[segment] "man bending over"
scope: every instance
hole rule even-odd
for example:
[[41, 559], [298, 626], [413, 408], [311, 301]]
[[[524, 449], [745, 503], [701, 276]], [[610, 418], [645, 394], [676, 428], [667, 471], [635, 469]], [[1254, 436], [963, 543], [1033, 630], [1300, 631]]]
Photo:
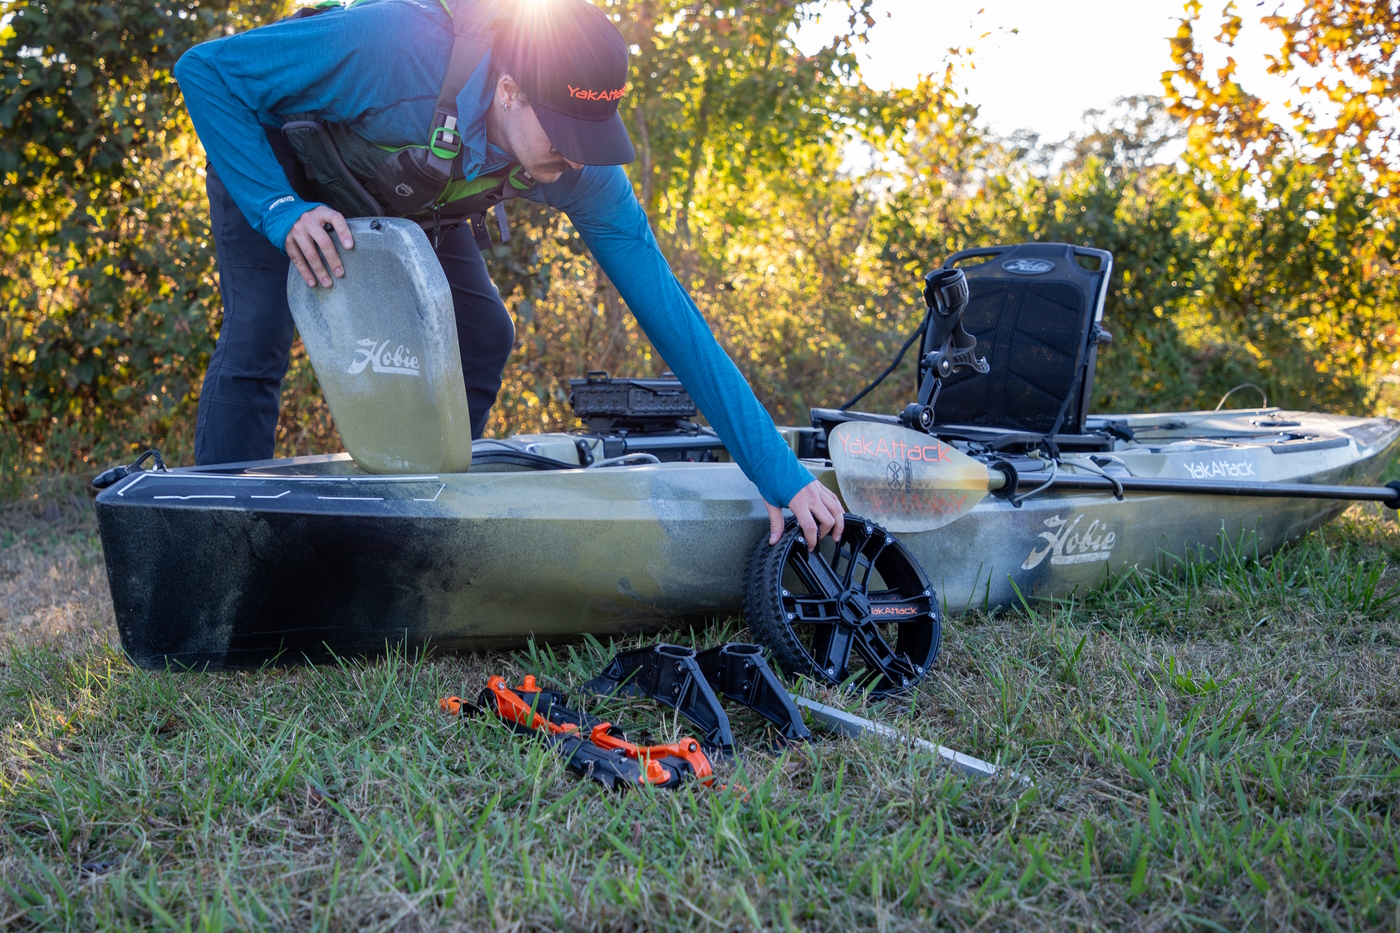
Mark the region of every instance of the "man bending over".
[[478, 247], [488, 210], [511, 197], [524, 197], [565, 212], [662, 357], [675, 372], [768, 505], [772, 543], [781, 535], [783, 505], [795, 515], [811, 548], [824, 533], [840, 539], [843, 513], [838, 499], [802, 467], [669, 268], [622, 168], [635, 154], [617, 107], [627, 85], [628, 49], [604, 12], [581, 0], [360, 0], [347, 8], [304, 10], [291, 19], [196, 46], [174, 69], [208, 158], [207, 186], [224, 304], [223, 324], [201, 393], [196, 430], [196, 462], [205, 464], [270, 458], [294, 327], [285, 294], [289, 261], [311, 288], [331, 286], [343, 273], [332, 235], [345, 250], [354, 246], [344, 212], [411, 216], [427, 229], [452, 291], [473, 439], [481, 435], [515, 337], [513, 327]]

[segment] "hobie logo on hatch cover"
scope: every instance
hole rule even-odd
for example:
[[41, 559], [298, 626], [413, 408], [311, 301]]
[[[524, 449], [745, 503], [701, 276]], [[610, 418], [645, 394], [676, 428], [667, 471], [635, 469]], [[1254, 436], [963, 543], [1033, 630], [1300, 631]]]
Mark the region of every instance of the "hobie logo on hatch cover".
[[1007, 261], [1002, 264], [1002, 268], [1015, 274], [1026, 275], [1037, 275], [1049, 272], [1054, 269], [1054, 263], [1047, 260], [1022, 258]]
[[1079, 531], [1084, 516], [1080, 513], [1069, 522], [1057, 515], [1045, 520], [1043, 525], [1051, 530], [1038, 534], [1046, 543], [1041, 547], [1032, 550], [1022, 565], [1023, 570], [1033, 569], [1049, 557], [1052, 565], [1087, 563], [1108, 560], [1116, 539], [1116, 534], [1108, 529], [1104, 523], [1096, 519]]
[[1243, 478], [1256, 476], [1253, 462], [1235, 462], [1224, 460], [1187, 462], [1182, 465], [1196, 480], [1216, 478]]
[[367, 366], [376, 373], [398, 374], [420, 376], [419, 360], [401, 345], [390, 350], [391, 341], [387, 340], [380, 342], [373, 339], [363, 339], [356, 342], [361, 349], [356, 350], [356, 357], [348, 370], [348, 374], [357, 374], [365, 370]]

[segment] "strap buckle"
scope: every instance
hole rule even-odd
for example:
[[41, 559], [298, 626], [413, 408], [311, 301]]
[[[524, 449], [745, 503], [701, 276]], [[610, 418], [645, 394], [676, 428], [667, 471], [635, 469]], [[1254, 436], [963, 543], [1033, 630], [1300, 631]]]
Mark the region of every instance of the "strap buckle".
[[460, 133], [457, 128], [457, 118], [453, 115], [447, 115], [443, 124], [434, 128], [430, 139], [429, 148], [433, 155], [448, 161], [453, 159], [461, 152], [462, 146]]

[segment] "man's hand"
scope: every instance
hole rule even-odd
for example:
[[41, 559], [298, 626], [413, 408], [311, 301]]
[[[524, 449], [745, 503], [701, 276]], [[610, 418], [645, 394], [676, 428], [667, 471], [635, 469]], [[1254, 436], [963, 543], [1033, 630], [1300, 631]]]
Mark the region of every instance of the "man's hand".
[[[327, 206], [321, 205], [304, 212], [294, 225], [285, 242], [286, 252], [308, 286], [314, 288], [318, 282], [327, 289], [332, 286], [331, 272], [336, 277], [343, 277], [343, 269], [338, 253], [326, 229], [330, 225], [346, 250], [353, 248], [353, 239], [343, 216]], [[333, 265], [329, 274], [322, 261], [322, 255]]]
[[[814, 550], [820, 538], [830, 532], [834, 541], [840, 540], [844, 530], [844, 510], [838, 497], [816, 479], [796, 493], [787, 506], [796, 518], [805, 538], [809, 552]], [[770, 523], [769, 545], [776, 544], [783, 533], [784, 519], [781, 509], [768, 504]]]

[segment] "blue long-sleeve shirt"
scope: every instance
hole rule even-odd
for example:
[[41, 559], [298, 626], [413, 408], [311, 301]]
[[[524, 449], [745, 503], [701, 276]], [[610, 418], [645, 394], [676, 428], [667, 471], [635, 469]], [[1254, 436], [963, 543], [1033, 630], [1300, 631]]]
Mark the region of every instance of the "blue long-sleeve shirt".
[[[438, 0], [363, 0], [353, 7], [282, 22], [204, 43], [188, 51], [174, 68], [194, 124], [213, 166], [250, 224], [281, 249], [298, 217], [316, 205], [295, 195], [268, 143], [262, 127], [277, 127], [294, 116], [344, 124], [371, 143], [386, 147], [424, 144], [452, 46], [452, 20]], [[528, 188], [522, 195], [565, 212], [662, 357], [682, 381], [738, 463], [769, 504], [784, 505], [813, 478], [793, 454], [669, 267], [621, 166], [568, 171], [555, 183]], [[513, 159], [486, 139], [485, 115], [493, 94], [488, 54], [458, 96], [465, 178], [506, 167]]]

